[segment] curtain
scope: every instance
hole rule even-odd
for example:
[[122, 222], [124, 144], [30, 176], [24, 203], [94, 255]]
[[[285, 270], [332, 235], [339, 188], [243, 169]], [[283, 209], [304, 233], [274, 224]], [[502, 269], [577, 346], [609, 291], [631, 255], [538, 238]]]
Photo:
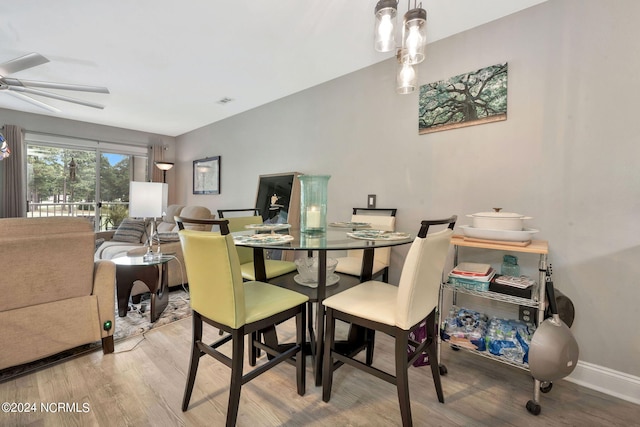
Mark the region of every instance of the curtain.
[[151, 155], [151, 159], [150, 166], [152, 169], [150, 176], [152, 182], [158, 182], [163, 183], [163, 175], [161, 170], [156, 167], [154, 162], [159, 161], [164, 161], [164, 153], [165, 149], [163, 145], [150, 145]]
[[3, 132], [11, 151], [11, 155], [2, 161], [0, 165], [3, 174], [2, 179], [0, 217], [5, 218], [26, 216], [26, 205], [24, 183], [24, 166], [25, 162], [23, 156], [23, 133], [22, 128], [12, 125], [5, 125]]

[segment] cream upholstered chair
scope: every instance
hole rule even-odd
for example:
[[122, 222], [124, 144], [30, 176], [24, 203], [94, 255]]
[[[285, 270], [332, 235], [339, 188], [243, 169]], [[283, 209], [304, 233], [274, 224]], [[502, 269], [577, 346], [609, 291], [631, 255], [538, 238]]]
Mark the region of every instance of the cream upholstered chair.
[[[218, 210], [218, 215], [220, 219], [225, 219], [229, 221], [228, 227], [230, 232], [245, 231], [247, 225], [263, 223], [263, 219], [257, 208], [251, 208], [249, 209]], [[237, 246], [237, 250], [240, 263], [242, 276], [244, 280], [255, 280], [255, 270], [253, 249], [248, 247], [243, 247]], [[295, 263], [290, 261], [265, 259], [265, 270], [267, 280], [298, 270]], [[250, 212], [254, 215], [248, 216], [243, 216], [225, 217], [225, 212], [232, 212], [236, 213], [241, 212]]]
[[[220, 227], [220, 233], [186, 230], [182, 229], [179, 233], [190, 286], [190, 302], [193, 313], [193, 339], [189, 371], [181, 409], [187, 411], [193, 389], [200, 357], [208, 354], [231, 368], [231, 380], [226, 425], [234, 426], [237, 418], [240, 395], [242, 385], [274, 366], [284, 361], [295, 361], [298, 395], [305, 395], [305, 356], [302, 350], [305, 332], [304, 327], [308, 297], [299, 293], [262, 282], [243, 282], [236, 250], [225, 219], [213, 222]], [[293, 317], [296, 319], [296, 343], [283, 351], [264, 342], [254, 341], [254, 337], [261, 336], [257, 332], [267, 327], [276, 325]], [[271, 358], [243, 376], [244, 348], [244, 335], [252, 336], [251, 343], [266, 352]], [[202, 342], [203, 322], [221, 330], [228, 334], [209, 345]], [[232, 348], [231, 358], [220, 352], [218, 347], [230, 341]]]
[[[370, 223], [372, 228], [387, 231], [395, 231], [395, 217], [397, 209], [354, 208], [353, 208], [352, 222], [357, 222]], [[337, 257], [338, 263], [336, 268], [336, 272], [361, 277], [363, 250], [349, 250], [346, 257]], [[372, 273], [372, 279], [382, 274], [382, 281], [388, 282], [388, 273], [389, 269], [391, 248], [379, 248], [375, 249]]]
[[[408, 381], [408, 368], [425, 350], [429, 356], [432, 374], [439, 402], [444, 402], [436, 351], [436, 311], [441, 281], [456, 216], [446, 219], [421, 222], [421, 228], [406, 257], [398, 287], [379, 281], [368, 281], [326, 299], [322, 302], [326, 308], [326, 327], [323, 366], [323, 400], [327, 403], [330, 399], [334, 370], [345, 363], [374, 375], [379, 378], [396, 385], [403, 426], [412, 426]], [[346, 355], [335, 350], [335, 323], [336, 319], [388, 334], [395, 339], [395, 376], [367, 364], [353, 359], [354, 354]], [[421, 343], [409, 340], [409, 333], [420, 325], [426, 320], [427, 338]], [[427, 234], [429, 226], [448, 224], [445, 230]], [[409, 354], [408, 347], [410, 343], [415, 350]]]

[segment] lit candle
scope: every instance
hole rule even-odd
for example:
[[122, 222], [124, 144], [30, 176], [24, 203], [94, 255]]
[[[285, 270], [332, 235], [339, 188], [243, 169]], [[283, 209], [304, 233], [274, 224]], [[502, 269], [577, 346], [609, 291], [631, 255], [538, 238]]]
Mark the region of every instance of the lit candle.
[[307, 227], [310, 228], [320, 228], [321, 226], [321, 215], [320, 211], [317, 206], [311, 206], [307, 211]]

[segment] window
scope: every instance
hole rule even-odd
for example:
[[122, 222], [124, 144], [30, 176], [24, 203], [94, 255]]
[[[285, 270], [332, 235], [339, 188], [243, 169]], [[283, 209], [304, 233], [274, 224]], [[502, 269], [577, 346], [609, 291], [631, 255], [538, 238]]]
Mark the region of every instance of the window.
[[128, 216], [129, 183], [132, 179], [145, 180], [147, 175], [147, 147], [104, 143], [88, 140], [33, 133], [25, 133], [27, 149], [27, 216], [84, 216], [93, 223], [96, 230], [116, 228], [123, 219]]

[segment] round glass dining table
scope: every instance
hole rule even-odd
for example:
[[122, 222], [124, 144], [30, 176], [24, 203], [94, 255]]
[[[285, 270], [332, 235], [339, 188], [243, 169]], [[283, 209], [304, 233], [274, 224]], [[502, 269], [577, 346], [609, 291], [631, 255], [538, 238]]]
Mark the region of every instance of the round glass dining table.
[[[328, 227], [325, 233], [319, 234], [309, 234], [303, 233], [297, 228], [291, 228], [268, 232], [257, 233], [255, 229], [231, 233], [237, 246], [252, 247], [254, 251], [255, 280], [266, 282], [296, 290], [309, 295], [311, 301], [317, 302], [315, 334], [310, 326], [309, 330], [311, 337], [311, 352], [314, 357], [314, 370], [316, 387], [321, 385], [322, 349], [324, 333], [324, 308], [321, 303], [327, 297], [327, 279], [326, 274], [327, 252], [332, 251], [343, 251], [357, 249], [363, 250], [363, 258], [360, 278], [352, 281], [354, 285], [371, 279], [375, 249], [379, 248], [396, 246], [411, 243], [415, 236], [408, 233], [396, 232], [380, 232], [376, 235], [376, 231], [356, 230], [345, 227], [338, 228]], [[307, 251], [309, 256], [317, 252], [318, 262], [318, 282], [316, 288], [310, 288], [300, 285], [284, 284], [277, 278], [267, 281], [264, 262], [264, 250], [299, 251]]]

